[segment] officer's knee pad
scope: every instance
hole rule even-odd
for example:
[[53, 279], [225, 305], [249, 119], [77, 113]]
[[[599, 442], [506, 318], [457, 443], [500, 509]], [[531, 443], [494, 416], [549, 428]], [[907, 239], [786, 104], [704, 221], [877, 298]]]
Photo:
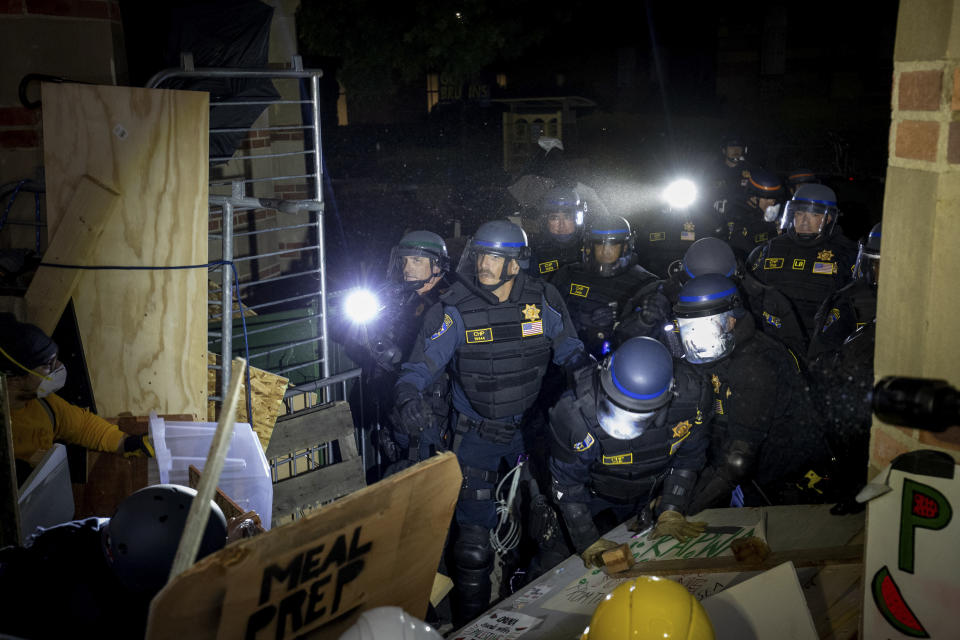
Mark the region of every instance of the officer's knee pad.
[[492, 565], [493, 553], [489, 538], [490, 533], [488, 529], [474, 525], [461, 525], [459, 535], [454, 545], [454, 556], [457, 566], [463, 569], [474, 570], [486, 569]]

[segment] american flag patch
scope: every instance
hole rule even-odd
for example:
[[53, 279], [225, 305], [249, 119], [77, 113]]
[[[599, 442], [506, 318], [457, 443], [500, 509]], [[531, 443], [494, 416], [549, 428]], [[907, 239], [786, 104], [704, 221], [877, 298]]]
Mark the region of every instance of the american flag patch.
[[543, 329], [542, 320], [538, 321], [522, 323], [522, 336], [528, 336], [539, 335], [543, 334]]

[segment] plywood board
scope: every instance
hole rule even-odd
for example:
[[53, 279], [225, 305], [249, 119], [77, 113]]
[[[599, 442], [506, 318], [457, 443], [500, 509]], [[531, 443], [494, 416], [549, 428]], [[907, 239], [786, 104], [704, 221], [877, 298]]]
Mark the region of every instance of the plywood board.
[[[54, 240], [82, 175], [86, 175], [121, 195], [122, 204], [89, 255], [89, 264], [104, 266], [167, 266], [200, 265], [207, 263], [208, 97], [206, 93], [73, 84], [44, 84], [42, 89], [48, 235]], [[206, 416], [206, 268], [158, 271], [124, 270], [83, 271], [77, 283], [73, 297], [98, 408], [103, 415], [166, 413], [188, 414], [198, 419]]]
[[[262, 447], [266, 451], [271, 440], [277, 418], [284, 410], [284, 395], [289, 383], [287, 378], [253, 367], [249, 367], [250, 379], [252, 391], [251, 402], [254, 420], [251, 426], [257, 435]], [[207, 390], [209, 395], [218, 395], [220, 387], [219, 369], [207, 368]], [[246, 404], [246, 379], [243, 380], [241, 403], [238, 409], [237, 422], [249, 422]], [[208, 401], [207, 412], [207, 421], [217, 422], [216, 404]], [[213, 353], [208, 353], [208, 361], [210, 365], [219, 364], [221, 358]]]
[[[62, 228], [51, 240], [43, 258], [44, 263], [68, 265], [85, 265], [112, 216], [120, 208], [121, 200], [119, 195], [88, 176], [81, 176], [69, 202]], [[31, 281], [25, 297], [29, 321], [39, 327], [48, 335], [52, 335], [82, 274], [79, 270], [57, 268], [41, 266]]]
[[398, 606], [418, 617], [423, 618], [462, 478], [455, 455], [445, 452], [327, 506], [295, 522], [242, 541], [204, 559], [166, 586], [152, 601], [146, 637], [150, 640], [193, 638], [291, 638], [296, 637], [337, 638], [363, 610], [386, 605]]

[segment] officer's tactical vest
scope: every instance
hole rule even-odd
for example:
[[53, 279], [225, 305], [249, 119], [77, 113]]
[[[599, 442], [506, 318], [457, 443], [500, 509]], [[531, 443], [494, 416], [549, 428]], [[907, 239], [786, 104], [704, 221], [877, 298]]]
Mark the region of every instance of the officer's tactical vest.
[[533, 257], [529, 270], [532, 275], [550, 280], [559, 269], [569, 264], [580, 262], [582, 258], [582, 252], [579, 240], [565, 245], [561, 245], [554, 242], [546, 241], [541, 244], [535, 245], [533, 249]]
[[498, 420], [522, 414], [534, 404], [551, 356], [551, 342], [544, 334], [544, 307], [543, 284], [531, 279], [523, 278], [523, 289], [518, 300], [511, 299], [503, 303], [493, 304], [464, 289], [460, 290], [462, 295], [448, 300], [460, 313], [464, 323], [465, 343], [457, 350], [456, 361], [459, 382], [472, 406], [484, 418]]
[[798, 318], [808, 332], [812, 329], [817, 310], [826, 297], [850, 280], [850, 266], [846, 252], [834, 242], [826, 241], [813, 246], [801, 246], [787, 236], [781, 236], [769, 242], [754, 270], [761, 280], [777, 288], [793, 302], [798, 312]]
[[573, 267], [568, 271], [569, 284], [563, 281], [564, 290], [560, 292], [564, 299], [576, 327], [580, 331], [600, 329], [591, 323], [590, 316], [593, 311], [614, 302], [618, 303], [616, 311], [618, 315], [623, 313], [625, 304], [634, 295], [647, 283], [658, 278], [638, 265], [634, 265], [622, 273], [611, 277], [602, 277], [582, 266]]
[[566, 397], [570, 410], [561, 403], [550, 415], [554, 441], [551, 445], [552, 454], [567, 462], [575, 460], [575, 453], [569, 450], [569, 440], [580, 440], [572, 447], [576, 451], [584, 451], [592, 446], [599, 446], [597, 458], [590, 468], [591, 489], [599, 495], [614, 502], [629, 503], [644, 500], [662, 476], [672, 465], [672, 460], [694, 429], [707, 428], [711, 415], [712, 392], [709, 384], [700, 375], [679, 367], [675, 375], [677, 394], [665, 411], [659, 413], [641, 436], [630, 440], [619, 440], [608, 435], [598, 424], [595, 411], [595, 400], [570, 402]]

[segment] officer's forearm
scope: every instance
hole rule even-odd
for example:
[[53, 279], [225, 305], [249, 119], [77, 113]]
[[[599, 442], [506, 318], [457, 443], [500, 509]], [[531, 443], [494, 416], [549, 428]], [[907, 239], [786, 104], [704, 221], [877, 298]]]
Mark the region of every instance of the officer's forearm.
[[575, 549], [578, 554], [582, 553], [601, 536], [593, 522], [589, 507], [586, 503], [572, 502], [560, 502], [560, 508]]
[[664, 480], [660, 503], [657, 509], [658, 515], [664, 511], [673, 510], [684, 514], [692, 496], [698, 473], [694, 470], [674, 468]]

